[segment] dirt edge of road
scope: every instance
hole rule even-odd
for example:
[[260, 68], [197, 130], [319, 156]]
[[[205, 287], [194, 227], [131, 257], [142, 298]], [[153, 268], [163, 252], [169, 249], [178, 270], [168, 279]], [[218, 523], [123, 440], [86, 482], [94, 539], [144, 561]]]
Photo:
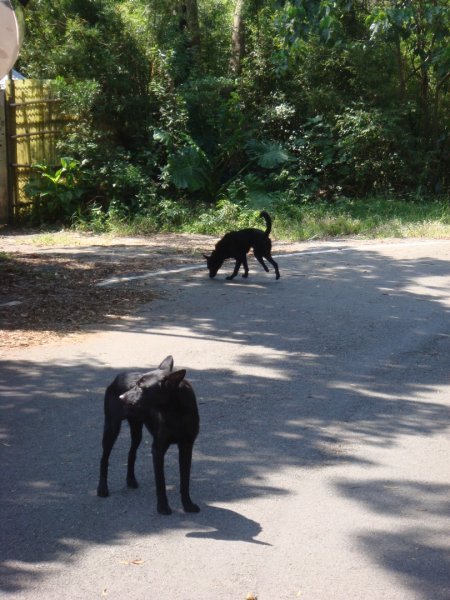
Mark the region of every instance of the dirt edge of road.
[[[99, 287], [95, 285], [103, 280], [123, 275], [136, 275], [178, 267], [204, 263], [202, 253], [211, 251], [218, 237], [190, 234], [159, 234], [136, 237], [119, 237], [63, 231], [52, 233], [39, 233], [7, 232], [0, 230], [0, 350], [9, 350], [54, 342], [62, 338], [70, 337], [75, 340], [97, 330], [104, 323], [113, 323], [130, 318], [139, 306], [152, 301], [155, 297], [155, 287], [150, 279], [132, 279], [113, 287]], [[378, 240], [325, 240], [296, 243], [273, 240], [273, 254], [303, 251], [319, 246], [344, 247], [348, 245], [382, 243]], [[408, 240], [397, 240], [400, 244]], [[394, 240], [383, 240], [388, 243]]]
[[52, 234], [0, 234], [0, 350], [7, 350], [32, 346], [53, 342], [69, 336], [75, 341], [104, 323], [114, 323], [131, 315], [140, 305], [152, 301], [155, 296], [151, 283], [145, 280], [134, 280], [112, 287], [97, 287], [95, 284], [105, 279], [131, 273], [135, 275], [180, 265], [200, 263], [201, 253], [211, 246], [212, 239], [205, 236], [173, 235], [158, 235], [150, 237], [120, 238], [103, 235], [89, 235], [70, 232], [59, 232]]

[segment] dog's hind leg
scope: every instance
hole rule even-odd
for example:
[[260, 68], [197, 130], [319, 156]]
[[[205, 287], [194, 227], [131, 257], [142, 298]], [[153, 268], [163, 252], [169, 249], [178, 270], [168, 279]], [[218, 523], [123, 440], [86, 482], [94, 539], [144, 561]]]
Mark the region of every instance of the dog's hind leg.
[[129, 421], [131, 437], [131, 445], [128, 456], [127, 475], [127, 486], [131, 488], [138, 488], [138, 483], [136, 479], [134, 470], [137, 450], [141, 442], [142, 438], [142, 434], [143, 424], [140, 420], [128, 419]]
[[97, 491], [97, 495], [100, 497], [109, 497], [109, 491], [107, 483], [109, 460], [110, 455], [115, 442], [120, 432], [121, 426], [121, 420], [105, 423], [102, 445], [103, 449], [100, 466], [100, 476]]
[[258, 261], [263, 267], [266, 272], [269, 272], [269, 269], [264, 261], [264, 258], [274, 267], [276, 275], [276, 279], [280, 279], [280, 274], [279, 272], [278, 265], [271, 255], [266, 253], [263, 258], [263, 255], [258, 254], [254, 253], [255, 257]]
[[280, 275], [278, 266], [277, 262], [273, 259], [271, 255], [266, 255], [265, 257], [273, 266], [275, 270], [277, 281], [280, 277]]
[[268, 272], [269, 272], [269, 269], [265, 263], [263, 259], [263, 256], [258, 254], [254, 254], [255, 257], [262, 266], [265, 271]]
[[196, 513], [200, 511], [200, 508], [194, 503], [192, 501], [190, 497], [190, 476], [193, 446], [191, 442], [178, 443], [179, 453], [180, 486], [181, 499], [184, 511], [187, 512]]

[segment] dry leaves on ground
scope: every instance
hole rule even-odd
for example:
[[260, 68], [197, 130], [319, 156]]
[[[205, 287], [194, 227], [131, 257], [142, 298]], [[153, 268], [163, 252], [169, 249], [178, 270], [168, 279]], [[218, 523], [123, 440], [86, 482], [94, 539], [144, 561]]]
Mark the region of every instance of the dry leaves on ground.
[[128, 314], [141, 304], [152, 300], [154, 295], [147, 286], [134, 282], [112, 287], [96, 287], [95, 283], [118, 274], [117, 265], [107, 265], [90, 260], [81, 261], [73, 257], [50, 257], [37, 254], [20, 254], [13, 257], [9, 256], [0, 260], [1, 289], [0, 294], [0, 347], [11, 348], [46, 342], [63, 335], [79, 332], [88, 324], [105, 322]]

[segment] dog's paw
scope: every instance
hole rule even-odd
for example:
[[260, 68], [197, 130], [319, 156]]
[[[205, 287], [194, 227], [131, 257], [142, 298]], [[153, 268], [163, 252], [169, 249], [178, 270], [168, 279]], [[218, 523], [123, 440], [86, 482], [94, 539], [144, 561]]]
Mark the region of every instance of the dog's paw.
[[182, 494], [181, 496], [181, 500], [183, 507], [184, 511], [190, 513], [196, 513], [200, 512], [200, 510], [199, 506], [192, 501], [189, 494]]
[[135, 489], [139, 488], [138, 483], [135, 477], [128, 477], [127, 480], [127, 486], [130, 488]]
[[232, 275], [228, 276], [227, 275], [226, 280], [231, 280], [235, 277]]
[[188, 502], [190, 503], [183, 503], [183, 508], [185, 512], [190, 513], [196, 513], [200, 512], [200, 507], [194, 503], [192, 502]]
[[157, 512], [162, 515], [171, 515], [172, 513], [172, 511], [169, 505], [167, 504], [158, 504], [157, 508]]
[[243, 278], [248, 278], [248, 273], [245, 273], [243, 274], [242, 275]]
[[109, 496], [109, 492], [108, 487], [103, 485], [99, 485], [97, 489], [97, 496], [104, 498], [105, 498]]

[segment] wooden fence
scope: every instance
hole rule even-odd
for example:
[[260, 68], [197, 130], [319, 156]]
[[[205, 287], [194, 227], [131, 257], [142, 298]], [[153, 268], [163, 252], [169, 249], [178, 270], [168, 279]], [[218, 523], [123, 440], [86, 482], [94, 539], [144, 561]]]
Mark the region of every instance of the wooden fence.
[[60, 110], [60, 103], [53, 89], [50, 81], [32, 80], [8, 81], [3, 100], [4, 113], [2, 113], [2, 102], [0, 97], [0, 112], [6, 116], [3, 123], [0, 115], [0, 222], [11, 222], [25, 215], [30, 209], [30, 202], [25, 193], [24, 188], [33, 172], [33, 165], [43, 163], [56, 166], [59, 162], [57, 142], [68, 122]]

